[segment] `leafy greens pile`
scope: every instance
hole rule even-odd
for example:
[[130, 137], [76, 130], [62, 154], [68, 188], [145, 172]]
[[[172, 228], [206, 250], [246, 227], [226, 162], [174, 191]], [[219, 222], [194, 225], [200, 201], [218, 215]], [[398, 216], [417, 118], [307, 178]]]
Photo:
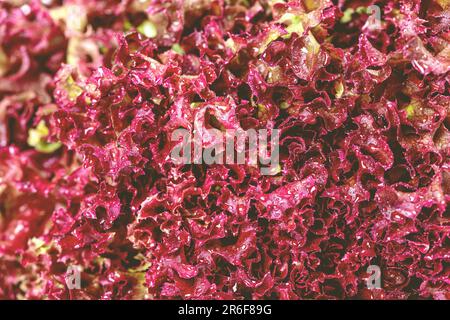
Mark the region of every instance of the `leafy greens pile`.
[[[353, 0], [305, 0], [301, 1], [251, 0], [106, 0], [102, 1], [80, 0], [7, 0], [0, 3], [0, 298], [5, 299], [402, 299], [450, 299], [450, 31], [450, 2], [446, 0]], [[174, 164], [169, 155], [175, 144], [170, 134], [181, 127], [192, 131], [194, 124], [219, 130], [276, 128], [280, 130], [280, 165], [274, 175], [262, 176], [258, 166], [221, 164]], [[382, 288], [370, 290], [365, 286], [370, 264], [380, 266]], [[73, 265], [80, 269], [81, 288], [70, 290], [65, 282], [66, 270]], [[367, 8], [380, 8], [381, 21]]]

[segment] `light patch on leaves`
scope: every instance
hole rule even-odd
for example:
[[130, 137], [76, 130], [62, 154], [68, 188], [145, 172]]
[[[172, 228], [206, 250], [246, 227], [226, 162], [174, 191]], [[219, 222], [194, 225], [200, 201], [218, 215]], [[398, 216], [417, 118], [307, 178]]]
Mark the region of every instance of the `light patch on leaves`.
[[44, 121], [41, 120], [35, 129], [29, 129], [27, 143], [38, 151], [44, 153], [52, 153], [61, 147], [61, 142], [47, 143], [45, 138], [49, 135], [49, 131]]

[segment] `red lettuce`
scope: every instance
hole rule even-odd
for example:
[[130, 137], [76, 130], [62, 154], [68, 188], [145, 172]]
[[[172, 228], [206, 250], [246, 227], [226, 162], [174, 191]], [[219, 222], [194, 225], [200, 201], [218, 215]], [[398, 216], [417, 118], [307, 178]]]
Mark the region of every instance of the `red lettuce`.
[[[450, 210], [449, 7], [447, 1], [331, 1], [327, 0], [281, 1], [41, 1], [3, 1], [0, 5], [0, 272], [0, 299], [450, 299]], [[274, 175], [262, 175], [258, 167], [250, 164], [177, 164], [169, 157], [177, 142], [171, 140], [172, 133], [177, 129], [191, 130], [280, 129], [280, 164]], [[366, 285], [369, 265], [380, 266], [382, 288], [369, 290]], [[69, 289], [65, 281], [67, 269], [75, 265], [81, 270], [81, 288]], [[374, 21], [367, 8], [373, 4], [381, 10], [381, 21]]]

